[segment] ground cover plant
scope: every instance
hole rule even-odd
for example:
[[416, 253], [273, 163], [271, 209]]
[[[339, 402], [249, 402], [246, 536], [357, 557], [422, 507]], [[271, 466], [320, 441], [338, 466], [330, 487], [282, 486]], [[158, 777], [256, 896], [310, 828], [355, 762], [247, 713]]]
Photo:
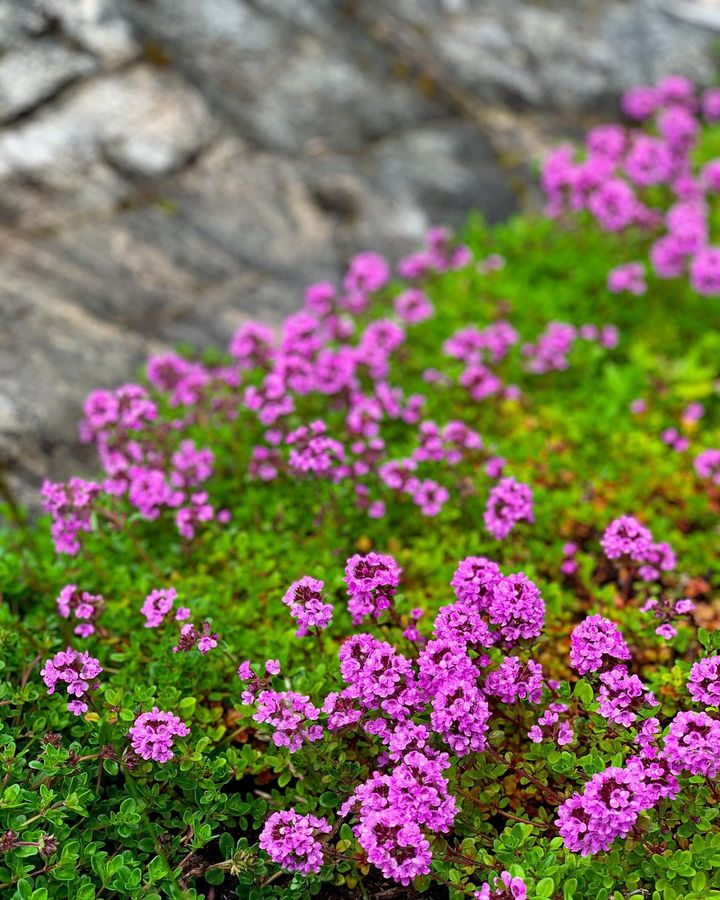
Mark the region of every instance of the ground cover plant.
[[697, 94], [679, 79], [626, 96], [625, 111], [645, 125], [604, 126], [589, 134], [585, 150], [553, 154], [543, 169], [549, 216], [519, 218], [491, 230], [474, 220], [460, 239], [439, 228], [394, 270], [375, 252], [354, 257], [341, 284], [314, 284], [279, 336], [256, 322], [243, 325], [227, 350], [153, 357], [137, 384], [97, 389], [86, 402], [79, 433], [98, 450], [98, 474], [42, 487], [47, 515], [31, 527], [11, 508], [0, 536], [0, 892], [21, 898], [295, 897], [667, 898], [720, 896], [720, 668], [718, 524], [720, 505], [720, 293], [714, 283], [719, 93]]

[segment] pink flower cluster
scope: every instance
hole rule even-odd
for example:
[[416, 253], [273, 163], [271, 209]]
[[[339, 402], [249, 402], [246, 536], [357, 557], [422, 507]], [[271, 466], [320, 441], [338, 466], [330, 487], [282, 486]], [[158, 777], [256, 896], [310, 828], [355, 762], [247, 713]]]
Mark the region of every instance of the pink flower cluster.
[[637, 296], [645, 294], [647, 289], [645, 265], [640, 262], [631, 262], [614, 268], [608, 273], [607, 284], [608, 290], [612, 293], [628, 293]]
[[304, 575], [302, 578], [291, 585], [283, 597], [283, 603], [289, 607], [291, 616], [297, 620], [299, 626], [296, 632], [296, 637], [302, 637], [307, 635], [311, 629], [324, 630], [330, 623], [333, 612], [333, 605], [322, 601], [322, 593], [324, 585], [322, 581]]
[[[409, 496], [425, 515], [435, 516], [451, 496], [447, 487], [421, 471], [419, 466], [455, 465], [482, 449], [480, 437], [463, 423], [454, 420], [441, 427], [430, 421], [418, 425], [418, 449], [406, 460], [388, 460], [382, 433], [385, 423], [396, 421], [417, 426], [425, 399], [421, 394], [407, 395], [387, 381], [391, 358], [406, 339], [404, 326], [413, 325], [433, 314], [432, 305], [415, 287], [397, 297], [396, 310], [403, 326], [389, 319], [374, 319], [358, 333], [352, 317], [365, 312], [371, 305], [373, 293], [387, 285], [387, 264], [373, 254], [362, 254], [353, 260], [343, 285], [346, 295], [326, 282], [309, 287], [304, 311], [287, 319], [277, 347], [264, 335], [262, 353], [257, 353], [255, 328], [246, 324], [235, 337], [232, 347], [242, 346], [243, 365], [259, 359], [265, 371], [261, 385], [249, 385], [244, 392], [245, 404], [267, 428], [263, 443], [252, 448], [250, 474], [267, 482], [283, 475], [351, 483], [359, 507], [375, 518], [385, 515], [385, 501], [374, 494], [380, 486]], [[320, 395], [325, 406], [331, 396], [333, 409], [345, 412], [344, 426], [332, 436], [321, 419], [291, 429], [286, 419], [308, 403], [311, 395]], [[509, 325], [499, 323], [488, 328], [484, 339], [490, 355], [498, 359], [504, 354], [504, 342], [517, 339]]]
[[556, 823], [566, 847], [585, 856], [608, 850], [616, 839], [626, 837], [636, 824], [640, 813], [654, 806], [661, 797], [673, 797], [680, 791], [677, 781], [662, 760], [646, 760], [635, 756], [623, 767], [610, 767], [592, 777], [581, 793], [572, 794], [559, 808]]
[[712, 707], [720, 707], [720, 655], [699, 660], [691, 668], [687, 686], [688, 690], [694, 701]]
[[[486, 646], [494, 642], [510, 647], [522, 640], [530, 640], [540, 635], [544, 626], [545, 604], [536, 585], [522, 573], [514, 573], [504, 577], [495, 563], [482, 557], [468, 557], [460, 563], [451, 581], [459, 604], [470, 607], [477, 614], [487, 616], [488, 623], [493, 628]], [[505, 676], [517, 664], [505, 662]], [[436, 624], [436, 634], [443, 619], [440, 615]]]
[[316, 835], [329, 833], [333, 830], [327, 820], [311, 815], [300, 815], [292, 807], [285, 811], [278, 811], [268, 817], [259, 838], [259, 844], [272, 860], [288, 871], [307, 875], [319, 872], [323, 864], [323, 845]]
[[603, 534], [601, 543], [608, 559], [619, 560], [624, 564], [639, 565], [638, 574], [645, 581], [656, 581], [662, 572], [675, 569], [676, 561], [672, 548], [665, 542], [654, 542], [650, 530], [641, 524], [633, 517], [625, 515], [612, 521]]
[[676, 714], [665, 737], [662, 754], [667, 761], [675, 773], [686, 771], [693, 775], [701, 775], [712, 779], [720, 773], [720, 721], [703, 712], [681, 711]]
[[446, 753], [430, 758], [425, 752], [410, 749], [406, 751], [403, 760], [388, 773], [374, 772], [369, 779], [357, 787], [338, 811], [341, 818], [354, 812], [359, 820], [353, 830], [370, 863], [378, 867], [384, 876], [405, 885], [418, 875], [427, 873], [430, 869], [431, 857], [428, 841], [422, 830], [423, 826], [432, 832], [448, 832], [458, 811], [455, 800], [448, 792], [447, 782], [442, 773], [450, 765]]
[[269, 724], [273, 729], [272, 739], [277, 747], [287, 746], [291, 753], [296, 752], [304, 742], [316, 742], [323, 737], [323, 727], [316, 723], [320, 711], [313, 705], [308, 697], [293, 691], [284, 691], [262, 690], [257, 699], [257, 709], [253, 717], [256, 722]]
[[456, 244], [450, 231], [441, 227], [434, 227], [427, 232], [425, 249], [402, 259], [397, 267], [400, 276], [410, 281], [420, 279], [431, 273], [439, 273], [466, 267], [472, 260], [471, 251], [465, 245]]
[[709, 479], [716, 485], [720, 485], [720, 450], [716, 449], [709, 449], [701, 452], [695, 459], [694, 467], [697, 474], [700, 478]]
[[568, 712], [568, 705], [553, 701], [538, 719], [536, 724], [529, 729], [528, 736], [533, 743], [541, 743], [546, 737], [554, 741], [561, 747], [572, 743], [574, 736], [573, 730], [569, 723], [560, 720], [560, 714]]
[[51, 532], [57, 553], [76, 555], [80, 548], [79, 533], [92, 531], [92, 515], [94, 503], [101, 491], [100, 485], [75, 477], [66, 484], [44, 481], [41, 491], [44, 510], [52, 515]]
[[[650, 263], [656, 277], [667, 280], [688, 275], [692, 287], [701, 295], [720, 295], [720, 249], [710, 244], [711, 204], [720, 187], [720, 161], [714, 159], [699, 169], [692, 159], [700, 128], [698, 115], [709, 121], [716, 121], [714, 93], [707, 93], [698, 98], [690, 81], [671, 75], [652, 87], [636, 87], [626, 93], [621, 106], [630, 119], [651, 124], [654, 134], [647, 134], [641, 128], [607, 124], [592, 129], [586, 137], [584, 158], [577, 162], [572, 146], [563, 145], [551, 153], [543, 166], [542, 185], [547, 197], [547, 213], [553, 217], [586, 209], [605, 231], [623, 232], [630, 228], [650, 229], [655, 236], [650, 252]], [[635, 261], [615, 267], [608, 275], [608, 290], [639, 295], [646, 291], [644, 263]], [[653, 206], [659, 186], [669, 192], [672, 201], [666, 213]]]
[[88, 592], [79, 590], [75, 584], [68, 584], [61, 591], [56, 601], [58, 612], [62, 617], [67, 619], [73, 617], [79, 622], [74, 629], [74, 633], [81, 637], [88, 637], [95, 632], [95, 623], [104, 606], [104, 598], [100, 595], [93, 595]]
[[269, 687], [273, 676], [280, 674], [280, 665], [278, 660], [266, 660], [264, 667], [264, 676], [261, 678], [256, 675], [252, 668], [250, 661], [246, 660], [238, 667], [237, 674], [241, 681], [245, 682], [246, 686], [242, 694], [242, 702], [246, 704], [250, 704], [254, 703], [258, 695]]
[[137, 716], [129, 731], [132, 747], [135, 752], [144, 759], [164, 763], [173, 758], [173, 750], [174, 738], [187, 736], [190, 732], [189, 728], [174, 714], [161, 710], [156, 706], [151, 711], [143, 713]]
[[498, 876], [494, 876], [493, 880], [494, 884], [492, 889], [489, 882], [483, 885], [481, 889], [474, 894], [475, 900], [526, 900], [527, 896], [527, 889], [523, 880], [518, 876], [513, 877], [508, 871], [504, 871]]
[[652, 692], [646, 690], [639, 677], [629, 673], [626, 666], [619, 665], [606, 672], [602, 672], [599, 677], [600, 689], [598, 694], [599, 714], [615, 723], [628, 726], [636, 720], [638, 712], [649, 706], [657, 706], [658, 703]]
[[219, 634], [212, 632], [210, 623], [206, 620], [199, 629], [193, 623], [187, 623], [181, 626], [177, 645], [172, 648], [174, 653], [182, 652], [187, 653], [197, 647], [198, 651], [204, 656], [218, 645]]
[[526, 367], [529, 372], [540, 375], [553, 371], [565, 371], [569, 366], [569, 354], [578, 339], [598, 343], [606, 349], [612, 349], [618, 345], [619, 335], [615, 326], [606, 325], [601, 328], [591, 324], [582, 325], [579, 329], [572, 325], [560, 322], [550, 322], [535, 344], [530, 343], [523, 345], [522, 352], [527, 359]]
[[582, 675], [602, 669], [618, 660], [630, 660], [631, 653], [616, 624], [600, 615], [596, 614], [588, 617], [572, 630], [571, 637], [570, 662], [573, 668]]
[[[53, 516], [52, 532], [57, 552], [75, 555], [80, 550], [79, 532], [92, 530], [92, 513], [98, 511], [116, 523], [119, 515], [112, 508], [124, 496], [145, 520], [156, 520], [166, 509], [174, 513], [180, 534], [189, 539], [193, 537], [198, 523], [209, 521], [214, 515], [207, 493], [196, 489], [212, 474], [213, 453], [208, 449], [197, 449], [191, 439], [178, 441], [175, 434], [190, 425], [192, 417], [180, 418], [169, 422], [160, 420], [157, 405], [144, 388], [129, 383], [114, 391], [96, 390], [89, 395], [84, 406], [85, 416], [79, 427], [81, 439], [96, 446], [106, 477], [101, 484], [73, 479], [66, 485], [47, 482], [43, 485], [44, 509]], [[151, 359], [147, 367], [151, 382], [177, 390], [183, 372], [189, 377], [190, 365], [168, 353], [165, 357]], [[197, 375], [197, 367], [191, 370]]]
[[348, 608], [354, 624], [360, 624], [366, 615], [378, 619], [383, 612], [392, 606], [393, 598], [400, 580], [401, 570], [392, 556], [374, 553], [363, 556], [356, 554], [347, 561], [345, 571], [345, 581], [348, 587]]
[[173, 588], [166, 589], [155, 589], [146, 597], [140, 611], [146, 620], [145, 625], [146, 628], [157, 628], [165, 621], [168, 614], [172, 609], [174, 602], [177, 597], [177, 591]]
[[534, 522], [532, 489], [528, 486], [510, 477], [501, 479], [490, 491], [484, 515], [484, 523], [487, 530], [496, 540], [503, 540], [514, 528], [520, 521]]
[[[352, 830], [367, 859], [386, 877], [405, 885], [431, 869], [431, 836], [451, 830], [458, 810], [446, 776], [451, 753], [458, 759], [487, 749], [492, 715], [503, 705], [551, 701], [527, 734], [532, 742], [552, 741], [562, 748], [575, 740], [570, 707], [556, 700], [559, 683], [544, 680], [541, 666], [523, 654], [505, 655], [500, 648], [539, 637], [544, 624], [544, 605], [537, 587], [521, 573], [505, 576], [494, 562], [479, 556], [463, 559], [451, 579], [457, 602], [442, 606], [435, 619], [432, 636], [408, 658], [391, 644], [366, 633], [353, 635], [341, 644], [338, 656], [343, 689], [327, 694], [319, 710], [308, 697], [289, 691], [278, 692], [270, 689], [270, 676], [279, 672], [278, 662], [268, 660], [264, 677], [258, 677], [247, 662], [238, 670], [247, 687], [242, 700], [258, 704], [254, 720], [272, 725], [274, 742], [292, 752], [323, 737], [323, 720], [329, 731], [377, 743], [373, 768], [337, 811], [340, 818], [350, 817]], [[581, 791], [572, 794], [558, 809], [557, 827], [567, 849], [587, 855], [603, 851], [635, 829], [639, 815], [680, 791], [679, 772], [715, 777], [720, 771], [720, 720], [705, 712], [677, 712], [660, 747], [660, 721], [646, 716], [658, 702], [626, 665], [631, 653], [614, 622], [595, 614], [576, 627], [571, 634], [571, 666], [582, 675], [595, 672], [598, 712], [614, 724], [637, 728], [628, 737], [639, 749], [622, 764], [594, 774]], [[270, 857], [291, 871], [319, 871], [323, 851], [314, 826], [298, 819], [291, 809], [286, 817], [268, 819], [289, 826], [265, 839]], [[392, 558], [372, 554], [348, 560], [348, 582], [375, 599], [375, 588], [397, 590], [400, 572]], [[696, 663], [687, 682], [692, 698], [713, 708], [720, 694], [720, 656]], [[523, 882], [504, 876], [482, 888], [481, 897], [524, 897]], [[292, 854], [295, 824], [305, 850]], [[621, 542], [638, 540], [637, 531], [616, 535]], [[311, 591], [321, 592], [322, 585], [309, 578]]]
[[655, 633], [667, 641], [676, 636], [677, 630], [674, 623], [679, 616], [691, 613], [695, 608], [694, 602], [688, 598], [675, 599], [668, 594], [663, 594], [658, 597], [649, 597], [640, 608], [640, 612], [651, 612], [656, 624]]
[[103, 670], [98, 660], [90, 656], [87, 651], [80, 652], [68, 646], [67, 650], [58, 652], [53, 658], [46, 661], [41, 674], [50, 695], [54, 693], [58, 687], [64, 685], [68, 695], [73, 698], [68, 704], [68, 710], [79, 716], [88, 710], [87, 698], [90, 691], [98, 689], [99, 683], [97, 678]]
[[577, 571], [578, 566], [576, 558], [579, 548], [577, 544], [573, 542], [568, 542], [563, 547], [563, 560], [560, 569], [563, 574], [567, 576], [574, 575]]

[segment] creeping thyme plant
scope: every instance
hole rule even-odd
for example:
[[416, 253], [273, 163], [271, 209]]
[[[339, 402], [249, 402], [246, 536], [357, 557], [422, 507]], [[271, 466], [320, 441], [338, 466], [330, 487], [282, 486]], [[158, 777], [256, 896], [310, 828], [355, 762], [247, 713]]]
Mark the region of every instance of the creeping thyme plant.
[[433, 228], [423, 249], [393, 266], [373, 251], [353, 257], [340, 284], [314, 284], [278, 333], [254, 321], [241, 325], [227, 350], [154, 356], [137, 383], [95, 390], [85, 404], [79, 435], [98, 450], [98, 472], [41, 488], [46, 516], [31, 526], [12, 519], [0, 534], [0, 896], [24, 898], [414, 897], [455, 898], [720, 898], [720, 566], [720, 248], [720, 125], [720, 91], [698, 94], [680, 78], [627, 94], [624, 123], [592, 130], [583, 150], [560, 149], [543, 166], [548, 215], [519, 218], [491, 230], [474, 220], [461, 237]]

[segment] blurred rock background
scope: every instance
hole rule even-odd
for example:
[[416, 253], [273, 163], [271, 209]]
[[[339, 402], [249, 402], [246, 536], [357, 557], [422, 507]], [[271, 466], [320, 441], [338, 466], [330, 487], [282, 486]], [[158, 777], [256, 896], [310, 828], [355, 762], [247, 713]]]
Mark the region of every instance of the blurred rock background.
[[614, 113], [622, 89], [673, 72], [709, 84], [716, 71], [715, 33], [677, 14], [668, 0], [0, 0], [0, 459], [5, 481], [27, 501], [44, 474], [63, 479], [89, 463], [74, 434], [81, 403], [89, 389], [130, 380], [147, 353], [177, 342], [224, 343], [244, 318], [255, 315], [273, 323], [298, 306], [307, 281], [336, 276], [352, 251], [373, 248], [393, 256], [417, 244], [429, 224], [461, 225], [469, 209], [478, 208], [493, 222], [537, 201], [531, 169], [550, 144]]

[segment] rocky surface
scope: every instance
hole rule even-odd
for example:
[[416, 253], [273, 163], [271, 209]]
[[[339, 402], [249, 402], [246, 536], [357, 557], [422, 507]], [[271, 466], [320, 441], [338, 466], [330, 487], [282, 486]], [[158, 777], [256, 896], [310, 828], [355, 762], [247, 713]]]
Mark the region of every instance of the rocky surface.
[[416, 243], [430, 223], [461, 224], [469, 208], [479, 208], [496, 221], [533, 196], [528, 167], [550, 142], [612, 106], [623, 87], [675, 70], [707, 83], [714, 75], [713, 34], [670, 15], [654, 0], [351, 0], [25, 0], [0, 0], [0, 464], [12, 486], [28, 500], [45, 473], [59, 479], [89, 464], [73, 435], [81, 401], [90, 388], [128, 380], [149, 351], [175, 342], [224, 342], [242, 319], [252, 314], [273, 322], [297, 306], [306, 281], [336, 275], [352, 251], [379, 247], [393, 256]]

